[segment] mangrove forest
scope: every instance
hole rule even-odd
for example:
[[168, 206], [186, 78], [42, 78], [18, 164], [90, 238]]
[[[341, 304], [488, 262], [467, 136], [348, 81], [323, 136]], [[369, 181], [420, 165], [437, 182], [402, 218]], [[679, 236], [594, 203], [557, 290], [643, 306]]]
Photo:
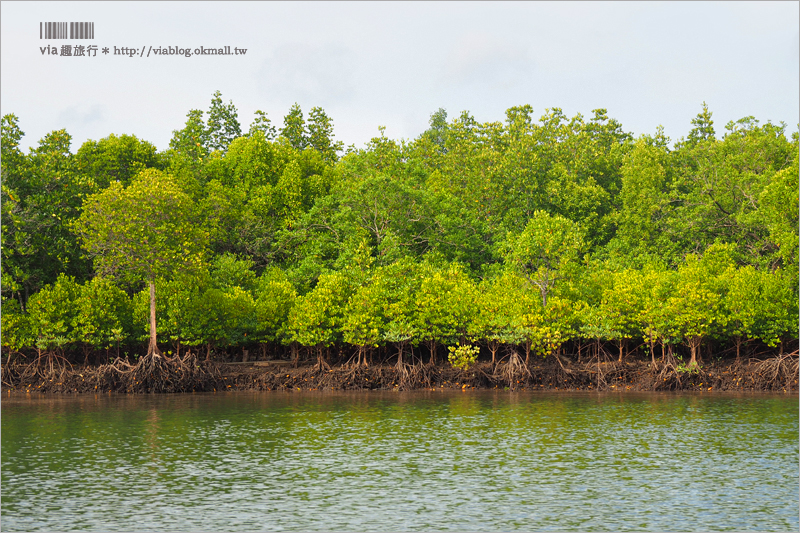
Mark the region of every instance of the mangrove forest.
[[662, 129], [635, 137], [603, 109], [569, 118], [558, 108], [546, 109], [537, 121], [530, 105], [509, 108], [502, 121], [479, 123], [466, 111], [452, 119], [443, 108], [431, 114], [429, 128], [414, 139], [388, 139], [383, 128], [362, 149], [335, 141], [332, 119], [318, 106], [306, 114], [296, 103], [278, 125], [260, 110], [246, 131], [239, 122], [237, 108], [216, 92], [207, 111], [190, 110], [165, 151], [133, 135], [113, 134], [73, 149], [66, 130], [52, 131], [24, 154], [20, 121], [13, 113], [2, 117], [2, 321], [3, 387], [23, 391], [177, 391], [235, 389], [474, 387], [615, 389], [737, 389], [798, 390], [798, 132], [748, 116], [717, 130], [705, 103], [686, 137], [671, 141]]

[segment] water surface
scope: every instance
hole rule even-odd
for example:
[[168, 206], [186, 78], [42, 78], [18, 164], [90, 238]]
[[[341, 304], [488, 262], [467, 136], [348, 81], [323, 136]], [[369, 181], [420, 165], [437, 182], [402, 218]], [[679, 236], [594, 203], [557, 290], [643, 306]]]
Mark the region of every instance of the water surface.
[[252, 531], [256, 530], [395, 531], [442, 530], [469, 531], [551, 530], [570, 531], [647, 531], [798, 530], [798, 397], [767, 395], [570, 394], [489, 392], [449, 393], [373, 393], [248, 393], [37, 398], [8, 398], [2, 402], [2, 530]]

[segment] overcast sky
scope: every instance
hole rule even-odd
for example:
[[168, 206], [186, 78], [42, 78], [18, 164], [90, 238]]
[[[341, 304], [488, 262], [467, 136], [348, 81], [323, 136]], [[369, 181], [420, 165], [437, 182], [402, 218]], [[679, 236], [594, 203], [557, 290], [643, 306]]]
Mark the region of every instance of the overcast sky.
[[[86, 140], [131, 133], [165, 150], [174, 130], [182, 127], [189, 109], [208, 109], [213, 91], [220, 90], [225, 101], [233, 100], [245, 132], [258, 108], [279, 125], [294, 101], [306, 112], [319, 105], [334, 119], [336, 139], [361, 147], [385, 125], [388, 137], [412, 139], [426, 129], [430, 114], [442, 106], [452, 119], [466, 109], [479, 121], [503, 121], [507, 107], [530, 103], [537, 118], [548, 108], [559, 107], [569, 116], [603, 107], [632, 134], [653, 133], [660, 124], [674, 141], [687, 134], [704, 100], [709, 104], [719, 135], [728, 121], [751, 115], [763, 122], [788, 122], [790, 132], [797, 129], [800, 73], [800, 11], [798, 2], [441, 2], [291, 2], [2, 2], [0, 105], [3, 114], [15, 113], [26, 136], [22, 146], [35, 146], [48, 131], [64, 128], [73, 136], [73, 152]], [[244, 56], [114, 56], [114, 47], [145, 49], [171, 46], [190, 49], [227, 46], [248, 49]], [[94, 21], [95, 40], [40, 40], [39, 22]], [[111, 53], [94, 57], [65, 57], [41, 53], [42, 47], [67, 44], [107, 46]]]

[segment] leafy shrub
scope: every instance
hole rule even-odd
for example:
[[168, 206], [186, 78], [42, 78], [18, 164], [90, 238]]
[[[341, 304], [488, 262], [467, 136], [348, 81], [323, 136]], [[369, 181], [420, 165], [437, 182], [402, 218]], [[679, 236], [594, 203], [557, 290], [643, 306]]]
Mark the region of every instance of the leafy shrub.
[[478, 355], [480, 349], [476, 346], [460, 345], [456, 347], [452, 346], [448, 348], [449, 352], [448, 360], [453, 367], [462, 370], [466, 370], [476, 362]]

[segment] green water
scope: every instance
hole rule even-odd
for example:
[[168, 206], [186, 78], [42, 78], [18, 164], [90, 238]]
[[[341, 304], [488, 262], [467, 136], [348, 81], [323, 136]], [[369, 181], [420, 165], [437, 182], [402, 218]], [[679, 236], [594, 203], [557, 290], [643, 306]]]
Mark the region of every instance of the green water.
[[214, 394], [5, 399], [2, 403], [2, 530], [203, 531], [313, 530], [384, 531], [450, 530], [463, 531], [518, 530], [639, 531], [798, 531], [798, 397], [790, 396], [555, 394], [537, 393], [372, 393], [350, 394]]

